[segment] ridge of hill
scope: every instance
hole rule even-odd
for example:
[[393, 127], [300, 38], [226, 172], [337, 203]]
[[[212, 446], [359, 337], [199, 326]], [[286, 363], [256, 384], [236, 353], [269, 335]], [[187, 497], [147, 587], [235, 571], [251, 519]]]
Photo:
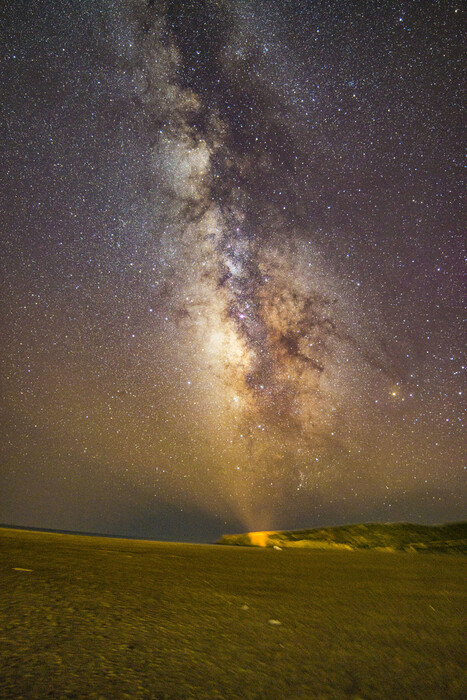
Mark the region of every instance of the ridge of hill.
[[223, 535], [217, 543], [224, 545], [275, 547], [285, 548], [292, 547], [299, 547], [319, 549], [340, 549], [344, 550], [373, 549], [387, 551], [407, 551], [467, 554], [467, 521], [437, 525], [423, 525], [408, 523], [366, 523], [320, 528], [276, 531], [265, 531], [226, 535]]

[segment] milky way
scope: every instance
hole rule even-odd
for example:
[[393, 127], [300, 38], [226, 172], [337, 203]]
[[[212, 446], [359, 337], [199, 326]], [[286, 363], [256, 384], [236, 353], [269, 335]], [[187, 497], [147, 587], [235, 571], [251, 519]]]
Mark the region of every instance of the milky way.
[[295, 527], [369, 519], [443, 520], [461, 518], [463, 394], [460, 168], [461, 10], [457, 3], [432, 4], [430, 11], [388, 3], [222, 2], [83, 2], [79, 9], [55, 1], [44, 13], [19, 2], [4, 9], [5, 67], [4, 194], [6, 282], [4, 397], [7, 405], [2, 518], [5, 522], [160, 537], [200, 538], [225, 529]]

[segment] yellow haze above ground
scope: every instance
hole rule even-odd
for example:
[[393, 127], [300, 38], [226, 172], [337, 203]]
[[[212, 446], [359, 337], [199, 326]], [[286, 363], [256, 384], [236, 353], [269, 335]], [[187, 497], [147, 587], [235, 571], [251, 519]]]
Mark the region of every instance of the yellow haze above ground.
[[266, 547], [268, 538], [268, 536], [275, 531], [259, 531], [257, 532], [252, 532], [248, 533], [250, 540], [251, 544], [257, 546]]

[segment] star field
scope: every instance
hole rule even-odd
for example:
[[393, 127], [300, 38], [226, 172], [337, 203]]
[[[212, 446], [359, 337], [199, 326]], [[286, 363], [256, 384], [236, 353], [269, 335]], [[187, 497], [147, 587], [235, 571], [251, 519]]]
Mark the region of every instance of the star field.
[[1, 468], [0, 521], [13, 524], [184, 540], [209, 539], [224, 531], [303, 527], [369, 520], [438, 522], [465, 518], [465, 378], [462, 111], [464, 11], [459, 3], [341, 2], [209, 0], [82, 2], [75, 6], [56, 0], [46, 5], [8, 1], [2, 8], [2, 167], [3, 351], [2, 364], [3, 429]]

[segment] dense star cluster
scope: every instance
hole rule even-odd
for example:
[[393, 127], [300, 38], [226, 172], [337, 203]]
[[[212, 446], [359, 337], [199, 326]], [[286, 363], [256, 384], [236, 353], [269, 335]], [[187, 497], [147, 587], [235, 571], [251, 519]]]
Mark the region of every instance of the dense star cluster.
[[3, 404], [0, 520], [7, 523], [165, 538], [206, 539], [228, 530], [306, 527], [363, 520], [445, 521], [463, 518], [464, 443], [463, 268], [461, 109], [464, 13], [459, 2], [430, 3], [249, 0], [88, 0], [74, 4], [56, 0], [48, 3], [6, 2], [2, 8], [2, 117]]

